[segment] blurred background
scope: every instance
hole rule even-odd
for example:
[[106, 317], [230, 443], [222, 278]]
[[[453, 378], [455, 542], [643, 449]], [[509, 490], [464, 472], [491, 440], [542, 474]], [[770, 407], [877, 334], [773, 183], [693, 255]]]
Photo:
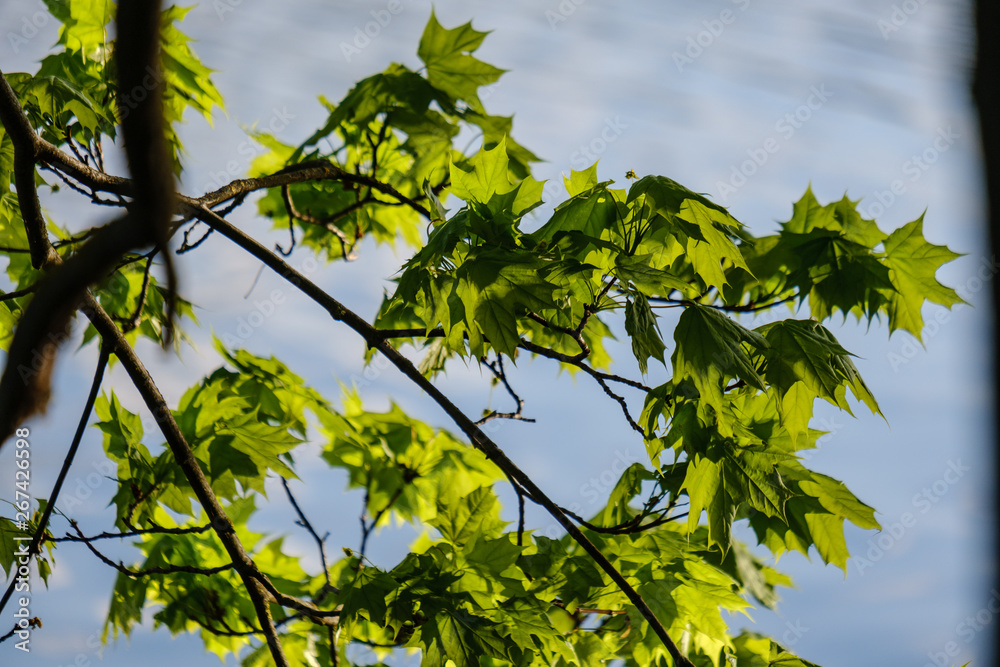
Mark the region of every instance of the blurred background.
[[[493, 30], [476, 56], [510, 72], [480, 94], [490, 114], [515, 115], [513, 136], [547, 161], [536, 166], [535, 178], [550, 180], [537, 225], [563, 196], [562, 175], [600, 159], [599, 176], [625, 183], [625, 171], [663, 174], [715, 199], [758, 234], [771, 233], [810, 184], [821, 204], [848, 195], [887, 232], [924, 214], [926, 239], [966, 255], [938, 272], [971, 305], [926, 309], [924, 344], [876, 323], [834, 322], [831, 328], [845, 347], [861, 356], [856, 362], [889, 422], [858, 409], [857, 419], [818, 403], [814, 427], [827, 431], [809, 465], [841, 480], [878, 512], [882, 533], [846, 528], [852, 558], [846, 572], [792, 553], [777, 564], [795, 580], [776, 614], [762, 609], [730, 622], [768, 634], [818, 664], [991, 665], [1000, 592], [992, 586], [992, 460], [989, 294], [998, 265], [987, 249], [977, 129], [968, 92], [973, 48], [970, 2], [935, 0], [816, 1], [720, 0], [697, 2], [563, 0], [498, 2], [439, 0], [433, 8], [446, 28], [472, 20], [478, 30]], [[336, 102], [358, 80], [398, 61], [419, 68], [415, 49], [432, 7], [427, 1], [215, 0], [194, 7], [182, 25], [226, 99], [228, 115], [216, 114], [212, 125], [192, 116], [181, 130], [188, 152], [182, 191], [196, 196], [243, 175], [259, 147], [247, 141], [246, 127], [270, 128], [287, 143], [299, 143], [326, 119], [317, 94]], [[393, 370], [363, 366], [363, 343], [266, 272], [246, 298], [260, 266], [215, 237], [181, 260], [183, 297], [195, 303], [202, 325], [180, 362], [147, 345], [139, 349], [170, 402], [220, 363], [209, 336], [230, 333], [276, 288], [288, 298], [244, 343], [255, 354], [276, 355], [331, 399], [353, 381], [374, 409], [395, 401], [412, 414], [449, 428], [445, 417]], [[522, 359], [511, 376], [536, 424], [496, 423], [491, 435], [558, 503], [596, 512], [624, 465], [645, 457], [642, 444], [596, 385], [574, 380], [547, 362]], [[78, 545], [62, 545], [48, 589], [36, 587], [31, 611], [43, 619], [30, 658], [14, 657], [9, 643], [0, 649], [2, 664], [163, 666], [206, 659], [199, 637], [152, 630], [151, 613], [132, 637], [102, 649], [99, 641], [115, 574]], [[52, 408], [32, 425], [35, 449], [33, 493], [47, 494], [72, 435], [97, 356], [93, 346], [62, 358]], [[358, 546], [361, 497], [339, 493], [346, 480], [317, 464], [320, 442], [303, 445], [295, 491], [317, 529], [330, 532], [329, 551]], [[369, 318], [408, 249], [366, 245], [358, 262], [311, 268], [310, 278]], [[55, 21], [38, 19], [42, 0], [9, 0], [0, 4], [0, 66], [6, 72], [33, 71], [57, 36]], [[112, 483], [101, 476], [101, 437], [91, 428], [58, 503], [91, 533], [110, 528]], [[253, 527], [287, 534], [286, 547], [316, 570], [315, 552], [276, 485]], [[504, 401], [477, 367], [455, 364], [440, 384], [471, 414]], [[75, 229], [102, 222], [104, 214], [69, 192], [46, 202], [56, 221]], [[413, 532], [388, 528], [375, 537], [370, 554], [377, 564], [391, 566], [404, 554]], [[281, 240], [247, 203], [230, 218], [266, 243]], [[116, 368], [110, 380], [127, 407], [140, 409], [124, 375]], [[628, 346], [617, 345], [618, 372], [638, 374]], [[551, 519], [535, 512], [528, 524], [555, 535]], [[136, 553], [125, 545], [107, 551], [131, 563]], [[649, 382], [662, 383], [668, 370], [651, 366]], [[4, 456], [2, 479], [12, 479], [10, 457]], [[303, 267], [308, 257], [297, 252], [290, 263]]]

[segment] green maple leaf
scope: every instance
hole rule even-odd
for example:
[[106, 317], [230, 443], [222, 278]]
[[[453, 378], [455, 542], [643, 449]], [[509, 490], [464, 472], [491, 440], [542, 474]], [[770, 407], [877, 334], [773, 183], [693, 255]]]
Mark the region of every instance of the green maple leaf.
[[784, 517], [786, 504], [791, 495], [777, 469], [778, 465], [791, 457], [787, 454], [758, 447], [735, 446], [731, 440], [711, 443], [704, 452], [695, 454], [687, 469], [682, 487], [686, 490], [690, 500], [688, 527], [692, 531], [698, 523], [702, 510], [707, 512], [710, 544], [719, 544], [724, 552], [729, 549], [731, 527], [736, 511], [742, 502], [767, 516]]
[[484, 148], [465, 163], [471, 170], [453, 162], [451, 166], [451, 192], [462, 200], [488, 203], [495, 194], [506, 194], [517, 188], [517, 181], [510, 173], [505, 141], [501, 140], [491, 149]]
[[885, 301], [881, 291], [892, 287], [887, 267], [873, 254], [871, 248], [852, 240], [836, 230], [816, 229], [804, 234], [781, 232], [786, 254], [794, 258], [795, 266], [790, 272], [788, 281], [799, 286], [801, 295], [808, 294], [811, 315], [818, 320], [825, 320], [838, 308], [844, 313], [854, 312], [872, 318]]
[[505, 71], [483, 62], [469, 54], [477, 50], [488, 33], [474, 30], [470, 22], [453, 29], [442, 28], [433, 11], [420, 41], [417, 54], [427, 67], [427, 79], [436, 87], [444, 91], [456, 99], [464, 100], [475, 110], [482, 113], [483, 109], [477, 93], [479, 87], [495, 82]]
[[[458, 283], [456, 290], [464, 306], [466, 325], [470, 335], [470, 348], [477, 357], [483, 353], [484, 338], [498, 351], [512, 357], [520, 341], [516, 317], [525, 309], [537, 311], [550, 306], [556, 286], [543, 279], [539, 274], [544, 262], [517, 254], [498, 250], [488, 250], [466, 261], [456, 272]], [[479, 331], [483, 336], [475, 338]]]
[[653, 259], [652, 255], [632, 256], [618, 253], [615, 257], [615, 273], [623, 283], [631, 283], [645, 294], [649, 296], [668, 296], [672, 291], [676, 290], [685, 295], [693, 291], [691, 285], [669, 272], [652, 266]]
[[858, 201], [853, 201], [844, 196], [840, 201], [825, 205], [819, 204], [809, 186], [801, 199], [793, 204], [793, 217], [782, 225], [785, 231], [798, 234], [805, 234], [814, 229], [823, 229], [837, 232], [852, 241], [871, 248], [883, 241], [887, 237], [877, 226], [874, 220], [863, 219], [857, 210]]
[[814, 320], [793, 320], [789, 319], [760, 327], [756, 331], [763, 334], [770, 346], [764, 353], [766, 364], [763, 374], [768, 383], [777, 390], [779, 412], [782, 422], [794, 441], [801, 434], [806, 432], [814, 398], [818, 396], [850, 413], [850, 407], [846, 399], [846, 389], [850, 388], [855, 398], [863, 402], [876, 414], [882, 414], [875, 399], [850, 359], [853, 355], [841, 346], [827, 329]]
[[357, 576], [351, 584], [342, 590], [343, 607], [340, 616], [347, 621], [353, 621], [359, 616], [366, 618], [380, 626], [385, 626], [387, 609], [386, 598], [390, 593], [398, 588], [399, 584], [388, 574], [374, 566], [367, 566], [359, 570]]
[[464, 496], [452, 485], [447, 489], [441, 491], [438, 501], [438, 509], [437, 516], [428, 522], [440, 531], [444, 539], [457, 546], [463, 546], [474, 542], [480, 537], [495, 537], [506, 524], [499, 517], [500, 506], [496, 496], [491, 488], [481, 487]]
[[626, 332], [631, 338], [633, 352], [638, 362], [641, 373], [645, 375], [647, 371], [647, 362], [649, 358], [655, 358], [664, 364], [664, 354], [665, 348], [658, 327], [655, 316], [646, 297], [639, 292], [627, 301], [625, 309], [625, 324]]
[[655, 175], [650, 175], [642, 178], [633, 183], [628, 192], [627, 203], [631, 203], [640, 196], [645, 195], [653, 210], [669, 220], [679, 213], [684, 202], [692, 200], [727, 217], [730, 225], [735, 227], [740, 224], [729, 215], [725, 208], [711, 201], [704, 196], [692, 191], [668, 177]]
[[887, 294], [890, 332], [901, 328], [921, 339], [923, 324], [921, 309], [925, 300], [949, 307], [965, 301], [951, 288], [945, 286], [936, 279], [935, 274], [940, 266], [961, 256], [945, 247], [927, 242], [923, 235], [923, 215], [921, 217], [894, 231], [884, 242], [886, 256], [884, 261], [890, 270], [889, 278], [895, 290]]
[[504, 139], [508, 156], [511, 160], [510, 170], [518, 178], [527, 178], [530, 174], [530, 163], [541, 160], [535, 154], [511, 138], [513, 122], [513, 116], [494, 116], [481, 114], [469, 108], [461, 117], [468, 122], [479, 127], [483, 131], [483, 147], [492, 147]]
[[[569, 177], [564, 176], [564, 185], [570, 197], [574, 197], [582, 193], [590, 190], [602, 183], [598, 180], [597, 173], [597, 161], [585, 170], [576, 170], [572, 169]], [[603, 186], [614, 182], [612, 181], [604, 181]]]
[[421, 644], [425, 645], [425, 654], [422, 664], [434, 667], [443, 667], [447, 664], [452, 664], [456, 667], [477, 667], [481, 664], [480, 657], [488, 657], [506, 659], [510, 658], [504, 641], [495, 624], [484, 618], [473, 615], [461, 609], [449, 609], [436, 612], [435, 616], [422, 626], [419, 635]]
[[735, 516], [737, 504], [730, 495], [726, 487], [722, 462], [697, 454], [688, 466], [682, 488], [687, 492], [689, 498], [688, 519], [688, 529], [693, 531], [699, 522], [702, 511], [706, 511], [708, 522], [708, 544], [720, 545], [723, 551], [727, 550], [731, 541], [731, 526]]
[[716, 205], [695, 199], [688, 199], [683, 202], [676, 218], [686, 224], [679, 225], [688, 237], [687, 244], [688, 257], [696, 273], [710, 286], [723, 287], [727, 282], [722, 266], [723, 261], [727, 260], [734, 266], [750, 272], [740, 251], [733, 242], [732, 237], [739, 224], [726, 212]]
[[60, 29], [59, 43], [65, 45], [68, 51], [78, 51], [85, 57], [97, 57], [104, 48], [108, 36], [107, 25], [112, 19], [114, 4], [109, 0], [75, 0], [71, 2], [55, 0], [46, 0], [45, 4], [51, 13], [63, 24]]
[[674, 332], [676, 348], [672, 357], [675, 384], [689, 377], [706, 403], [713, 407], [720, 418], [723, 413], [723, 380], [727, 377], [737, 377], [753, 387], [763, 391], [764, 385], [743, 345], [748, 343], [752, 348], [764, 349], [769, 346], [768, 341], [758, 333], [748, 330], [717, 310], [689, 302], [680, 318]]
[[263, 480], [269, 470], [276, 471], [282, 478], [296, 478], [295, 474], [282, 457], [303, 441], [288, 432], [288, 425], [271, 425], [261, 420], [258, 408], [250, 413], [233, 416], [216, 426], [216, 433], [209, 446], [211, 474], [212, 481], [222, 478], [228, 471], [245, 486], [263, 491]]
[[814, 545], [824, 562], [835, 565], [846, 572], [846, 566], [849, 554], [843, 532], [844, 518], [835, 514], [825, 511], [815, 499], [809, 498], [799, 498], [793, 503], [789, 503], [789, 513], [794, 521], [805, 525]]
[[606, 190], [606, 183], [600, 183], [576, 193], [568, 200], [558, 205], [549, 220], [532, 235], [538, 241], [553, 241], [560, 233], [580, 232], [590, 239], [600, 240], [607, 237], [607, 231], [614, 223], [617, 214], [613, 196]]
[[798, 485], [801, 490], [810, 496], [815, 497], [826, 510], [849, 520], [860, 528], [867, 529], [881, 529], [880, 525], [874, 517], [874, 509], [857, 499], [851, 491], [840, 481], [819, 473], [811, 472], [811, 479], [798, 481]]

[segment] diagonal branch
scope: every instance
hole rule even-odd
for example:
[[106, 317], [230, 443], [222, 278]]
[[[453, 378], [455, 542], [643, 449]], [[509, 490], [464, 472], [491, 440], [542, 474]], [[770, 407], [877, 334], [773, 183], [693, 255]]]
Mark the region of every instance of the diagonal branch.
[[277, 592], [257, 567], [236, 535], [234, 526], [219, 502], [165, 401], [142, 362], [117, 326], [92, 295], [88, 292], [83, 310], [104, 341], [108, 343], [156, 420], [178, 465], [189, 482], [240, 577], [254, 606], [273, 658], [279, 667], [285, 667], [289, 664], [284, 656], [268, 604], [275, 600]]
[[693, 667], [692, 663], [683, 655], [641, 595], [580, 529], [532, 480], [512, 462], [500, 448], [406, 358], [386, 341], [384, 336], [370, 324], [306, 278], [269, 250], [206, 207], [202, 206], [189, 212], [209, 225], [265, 264], [324, 308], [333, 319], [343, 322], [363, 338], [370, 347], [379, 351], [407, 377], [428, 394], [449, 416], [470, 440], [473, 446], [481, 451], [503, 471], [518, 482], [533, 500], [544, 507], [605, 572], [640, 612], [663, 643], [677, 666]]

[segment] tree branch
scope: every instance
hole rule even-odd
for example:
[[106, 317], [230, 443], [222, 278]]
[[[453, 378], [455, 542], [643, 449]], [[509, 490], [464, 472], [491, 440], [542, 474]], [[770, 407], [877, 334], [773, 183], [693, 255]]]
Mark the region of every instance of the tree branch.
[[100, 552], [82, 532], [76, 520], [70, 520], [71, 525], [77, 534], [77, 541], [83, 542], [87, 547], [97, 558], [117, 571], [130, 577], [136, 578], [156, 574], [188, 573], [208, 576], [232, 569], [235, 565], [231, 562], [216, 567], [206, 568], [184, 565], [157, 566], [135, 570], [127, 567], [121, 561], [115, 562]]
[[297, 524], [307, 530], [316, 543], [319, 553], [325, 581], [324, 585], [320, 592], [316, 598], [316, 603], [323, 599], [328, 591], [339, 592], [339, 589], [333, 585], [329, 575], [329, 568], [325, 546], [325, 541], [329, 534], [329, 532], [321, 538], [307, 518], [292, 493], [287, 480], [282, 477], [281, 482], [288, 498], [296, 513], [299, 518]]
[[14, 158], [13, 165], [15, 186], [28, 240], [33, 268], [38, 269], [46, 264], [52, 252], [47, 239], [44, 220], [35, 184], [35, 165], [38, 154], [40, 139], [31, 125], [6, 77], [0, 72], [0, 120], [11, 139], [14, 150]]
[[542, 505], [609, 576], [649, 623], [670, 654], [675, 664], [685, 667], [693, 667], [692, 663], [682, 654], [641, 595], [577, 526], [533, 481], [510, 460], [502, 450], [407, 359], [386, 341], [385, 337], [370, 324], [299, 273], [269, 250], [206, 207], [202, 206], [190, 212], [258, 259], [324, 308], [333, 319], [343, 322], [363, 338], [369, 346], [379, 351], [407, 377], [428, 394], [449, 416], [470, 440], [473, 446], [481, 451], [502, 470], [516, 480], [538, 504]]
[[[161, 77], [155, 77], [156, 85], [143, 85], [144, 76], [159, 69], [159, 40], [160, 1], [123, 0], [117, 7], [118, 41], [116, 52], [120, 90], [146, 89], [147, 94], [122, 116], [122, 132], [135, 195], [127, 214], [102, 227], [71, 257], [63, 262], [49, 241], [34, 182], [36, 162], [44, 161], [42, 141], [36, 134], [5, 77], [0, 76], [0, 116], [15, 148], [15, 184], [35, 268], [51, 268], [22, 316], [11, 341], [7, 363], [0, 381], [0, 446], [24, 419], [47, 408], [51, 373], [58, 346], [67, 335], [70, 320], [88, 286], [108, 273], [128, 250], [154, 242], [166, 248], [175, 196], [172, 169], [164, 134]], [[174, 307], [173, 297], [168, 297], [164, 342], [169, 340]], [[169, 294], [176, 293], [176, 277], [168, 254], [166, 259]]]

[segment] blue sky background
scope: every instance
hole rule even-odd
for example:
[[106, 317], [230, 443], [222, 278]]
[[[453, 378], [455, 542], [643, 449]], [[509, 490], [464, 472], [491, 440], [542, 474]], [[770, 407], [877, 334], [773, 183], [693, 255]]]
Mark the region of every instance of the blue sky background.
[[[626, 170], [667, 175], [720, 201], [758, 234], [771, 233], [810, 183], [821, 203], [849, 194], [888, 231], [925, 213], [925, 237], [967, 255], [938, 273], [972, 305], [949, 310], [927, 307], [924, 345], [878, 324], [833, 323], [839, 341], [862, 358], [856, 362], [889, 421], [856, 410], [857, 419], [817, 403], [816, 427], [831, 431], [808, 464], [840, 479], [880, 513], [882, 535], [848, 527], [849, 573], [792, 554], [778, 563], [798, 584], [784, 593], [779, 614], [757, 610], [754, 625], [818, 664], [991, 664], [991, 640], [999, 620], [989, 610], [993, 572], [989, 360], [989, 294], [996, 269], [986, 247], [977, 132], [967, 90], [972, 61], [970, 10], [966, 2], [717, 0], [693, 3], [640, 1], [462, 2], [435, 2], [439, 21], [450, 27], [468, 21], [491, 33], [477, 56], [510, 72], [483, 94], [491, 114], [515, 114], [514, 137], [545, 159], [534, 176], [553, 180], [550, 196], [562, 196], [561, 174], [587, 165], [586, 151], [600, 158], [599, 175], [623, 182]], [[189, 152], [183, 190], [196, 195], [242, 174], [247, 165], [244, 126], [286, 124], [278, 136], [296, 144], [326, 117], [315, 96], [338, 100], [353, 82], [398, 60], [417, 68], [416, 48], [431, 3], [408, 0], [358, 53], [343, 49], [389, 2], [218, 0], [194, 8], [183, 25], [225, 96], [230, 115], [216, 114], [213, 128], [193, 116], [182, 130]], [[148, 346], [139, 349], [170, 401], [218, 365], [207, 332], [228, 333], [275, 289], [287, 300], [245, 343], [254, 353], [276, 354], [327, 396], [339, 394], [337, 383], [363, 379], [363, 343], [273, 276], [264, 274], [248, 300], [232, 297], [250, 288], [259, 267], [221, 239], [182, 259], [184, 297], [197, 304], [204, 329], [179, 362]], [[559, 503], [596, 510], [592, 490], [607, 494], [612, 471], [642, 456], [642, 444], [627, 428], [616, 405], [584, 378], [576, 382], [547, 363], [524, 360], [512, 376], [537, 424], [502, 423], [492, 435]], [[199, 638], [143, 628], [102, 652], [97, 645], [115, 574], [79, 546], [60, 547], [50, 589], [36, 588], [31, 610], [45, 620], [27, 660], [4, 644], [0, 663], [174, 666], [184, 660], [208, 663]], [[47, 495], [79, 415], [97, 353], [92, 347], [61, 360], [52, 410], [34, 423], [34, 494]], [[360, 497], [340, 495], [343, 478], [313, 463], [321, 445], [313, 441], [302, 450], [299, 495], [314, 523], [331, 532], [330, 550], [357, 546]], [[366, 316], [373, 315], [387, 280], [406, 253], [368, 244], [359, 261], [316, 269], [311, 278]], [[112, 484], [93, 474], [102, 449], [96, 430], [86, 437], [60, 504], [95, 532], [110, 527]], [[42, 5], [39, 0], [0, 3], [0, 66], [5, 72], [31, 70], [57, 36], [51, 20], [25, 43], [15, 39]], [[450, 428], [443, 414], [389, 369], [361, 390], [373, 407], [386, 406], [389, 394], [410, 413]], [[455, 364], [441, 384], [471, 415], [495, 399], [478, 369]], [[287, 534], [286, 546], [317, 563], [309, 538], [294, 526], [279, 486], [254, 526]], [[102, 222], [106, 214], [69, 197], [49, 202], [58, 221], [75, 229]], [[385, 530], [372, 545], [373, 560], [391, 566], [412, 538], [412, 532]], [[770, 139], [779, 147], [735, 192], [721, 188], [742, 167]], [[246, 204], [231, 219], [261, 238], [276, 238]], [[119, 368], [110, 381], [135, 411], [139, 404]], [[622, 373], [638, 374], [627, 344], [614, 347]], [[13, 480], [11, 454], [0, 455], [0, 480]], [[548, 531], [552, 520], [533, 512], [532, 525]], [[649, 382], [662, 383], [668, 371], [651, 366]], [[128, 546], [108, 551], [128, 561], [135, 557]], [[889, 201], [892, 184], [899, 179], [904, 191]]]

